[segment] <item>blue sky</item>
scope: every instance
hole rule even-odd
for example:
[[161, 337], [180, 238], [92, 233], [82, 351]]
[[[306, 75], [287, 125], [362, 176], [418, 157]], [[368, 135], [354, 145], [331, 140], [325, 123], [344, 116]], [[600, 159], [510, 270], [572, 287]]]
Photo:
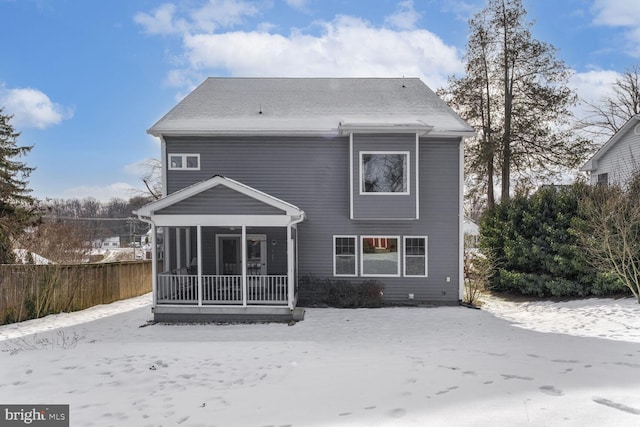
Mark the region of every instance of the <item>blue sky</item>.
[[[485, 0], [113, 0], [0, 0], [2, 52], [0, 62], [0, 105], [13, 117], [12, 124], [21, 133], [19, 145], [35, 145], [26, 162], [37, 168], [29, 180], [36, 198], [92, 197], [106, 201], [113, 197], [128, 197], [143, 187], [141, 177], [146, 159], [159, 157], [159, 143], [145, 131], [207, 76], [404, 76], [420, 77], [434, 90], [444, 85], [448, 75], [462, 73], [468, 18], [487, 4]], [[582, 98], [592, 101], [606, 94], [616, 76], [640, 62], [640, 0], [523, 0], [530, 19], [535, 21], [533, 36], [558, 48], [558, 55], [573, 71], [572, 83]]]

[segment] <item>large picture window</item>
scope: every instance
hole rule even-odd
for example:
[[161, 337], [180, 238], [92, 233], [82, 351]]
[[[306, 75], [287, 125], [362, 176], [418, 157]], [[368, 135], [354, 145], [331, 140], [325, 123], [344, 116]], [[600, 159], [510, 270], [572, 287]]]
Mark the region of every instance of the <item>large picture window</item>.
[[422, 236], [404, 236], [404, 276], [427, 276], [427, 238]]
[[361, 152], [360, 164], [361, 194], [409, 194], [409, 152]]
[[169, 154], [169, 170], [200, 170], [200, 154]]
[[363, 236], [361, 239], [361, 266], [362, 276], [400, 276], [399, 240], [399, 237], [377, 236]]
[[356, 276], [356, 241], [357, 241], [355, 236], [334, 236], [334, 276]]

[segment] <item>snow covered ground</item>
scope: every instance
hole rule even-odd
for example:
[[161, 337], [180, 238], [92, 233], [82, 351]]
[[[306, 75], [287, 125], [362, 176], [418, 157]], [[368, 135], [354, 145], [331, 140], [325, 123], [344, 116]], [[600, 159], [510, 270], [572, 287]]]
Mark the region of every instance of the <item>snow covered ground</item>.
[[278, 324], [232, 325], [150, 325], [150, 295], [69, 314], [65, 314], [0, 327], [0, 403], [70, 403], [72, 426], [444, 426], [467, 425], [508, 426], [640, 426], [640, 306], [632, 300], [593, 299], [561, 303], [538, 302], [516, 303], [488, 297], [484, 311], [461, 307], [354, 309], [308, 309], [305, 320], [293, 326]]

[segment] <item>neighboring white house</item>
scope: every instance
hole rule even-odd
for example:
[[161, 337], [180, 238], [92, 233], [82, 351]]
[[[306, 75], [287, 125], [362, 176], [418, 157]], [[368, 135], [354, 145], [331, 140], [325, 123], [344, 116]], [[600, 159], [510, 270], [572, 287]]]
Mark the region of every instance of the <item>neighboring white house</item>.
[[473, 248], [477, 247], [477, 243], [479, 235], [479, 226], [474, 221], [469, 218], [465, 216], [463, 223], [463, 229], [464, 233], [465, 247], [469, 248]]
[[92, 246], [97, 249], [109, 249], [120, 248], [120, 236], [114, 236], [110, 237], [94, 240]]
[[17, 262], [21, 264], [26, 264], [45, 265], [52, 264], [54, 262], [37, 254], [29, 251], [25, 249], [14, 249], [13, 251], [16, 257]]
[[589, 174], [590, 182], [593, 185], [599, 184], [600, 185], [619, 184], [624, 186], [640, 169], [640, 114], [637, 114], [628, 120], [626, 124], [597, 151], [591, 158], [581, 169]]

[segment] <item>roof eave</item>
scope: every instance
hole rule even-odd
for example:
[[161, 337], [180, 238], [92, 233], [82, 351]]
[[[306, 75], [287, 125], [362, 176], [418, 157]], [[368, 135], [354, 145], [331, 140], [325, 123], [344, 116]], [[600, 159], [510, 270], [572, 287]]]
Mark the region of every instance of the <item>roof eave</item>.
[[331, 129], [154, 129], [152, 128], [146, 131], [149, 134], [156, 137], [169, 136], [316, 136], [339, 135], [339, 131], [335, 128]]
[[579, 169], [582, 171], [591, 171], [596, 170], [598, 165], [597, 162], [610, 148], [616, 144], [618, 140], [622, 138], [628, 131], [631, 127], [635, 126], [635, 122], [640, 120], [640, 114], [636, 114], [629, 119], [607, 142], [605, 142], [603, 146]]

